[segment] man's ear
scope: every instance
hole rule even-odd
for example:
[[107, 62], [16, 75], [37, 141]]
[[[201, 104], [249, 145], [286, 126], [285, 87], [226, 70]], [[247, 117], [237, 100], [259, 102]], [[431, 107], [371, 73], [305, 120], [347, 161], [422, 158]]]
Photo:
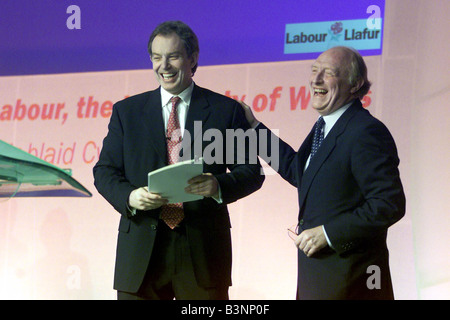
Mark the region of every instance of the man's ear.
[[355, 94], [363, 85], [364, 84], [364, 80], [360, 78], [360, 79], [357, 80], [355, 84], [351, 89], [351, 91], [350, 89], [351, 94]]
[[191, 60], [191, 68], [193, 68], [198, 62], [199, 54], [198, 52], [194, 52], [191, 56], [190, 58]]

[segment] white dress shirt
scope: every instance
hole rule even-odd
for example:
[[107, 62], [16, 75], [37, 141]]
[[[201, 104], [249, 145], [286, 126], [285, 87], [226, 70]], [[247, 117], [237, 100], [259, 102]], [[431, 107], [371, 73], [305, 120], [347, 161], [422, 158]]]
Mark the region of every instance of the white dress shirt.
[[[182, 92], [176, 96], [180, 97], [181, 99], [178, 104], [177, 110], [181, 133], [182, 137], [184, 134], [185, 125], [192, 94], [194, 86], [194, 82], [192, 82], [191, 85]], [[165, 90], [162, 86], [161, 89], [161, 98], [164, 126], [165, 132], [167, 131], [167, 127], [168, 121], [172, 108], [172, 104], [170, 100], [174, 95]]]

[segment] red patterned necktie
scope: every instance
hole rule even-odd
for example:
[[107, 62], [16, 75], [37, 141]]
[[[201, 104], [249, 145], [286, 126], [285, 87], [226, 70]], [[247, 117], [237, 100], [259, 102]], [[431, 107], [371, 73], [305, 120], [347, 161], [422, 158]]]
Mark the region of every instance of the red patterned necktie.
[[[177, 105], [181, 98], [175, 96], [171, 98], [172, 105], [172, 109], [169, 118], [167, 126], [167, 133], [166, 137], [167, 145], [167, 150], [168, 164], [178, 163], [179, 158], [179, 153], [181, 149], [181, 140], [182, 140], [178, 116], [177, 109]], [[174, 203], [162, 206], [161, 219], [173, 230], [184, 218], [183, 203]]]

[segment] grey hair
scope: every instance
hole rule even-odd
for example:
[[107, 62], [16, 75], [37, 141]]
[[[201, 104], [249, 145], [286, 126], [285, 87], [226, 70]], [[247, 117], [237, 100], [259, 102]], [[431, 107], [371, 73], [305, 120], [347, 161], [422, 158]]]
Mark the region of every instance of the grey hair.
[[352, 86], [356, 84], [358, 80], [363, 80], [363, 85], [359, 88], [360, 89], [353, 94], [361, 100], [369, 91], [372, 83], [368, 79], [368, 74], [367, 67], [363, 58], [359, 52], [354, 48], [342, 46], [334, 47], [335, 48], [340, 48], [348, 54], [350, 58], [350, 68], [348, 77], [349, 82]]

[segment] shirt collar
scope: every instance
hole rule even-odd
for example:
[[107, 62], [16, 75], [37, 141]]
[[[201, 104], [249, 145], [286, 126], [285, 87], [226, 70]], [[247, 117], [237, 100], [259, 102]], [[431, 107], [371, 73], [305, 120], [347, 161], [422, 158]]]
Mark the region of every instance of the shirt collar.
[[[179, 94], [175, 96], [180, 97], [183, 102], [187, 105], [191, 104], [190, 103], [193, 90], [194, 86], [194, 82], [192, 81], [191, 85]], [[165, 90], [162, 86], [161, 89], [161, 102], [163, 107], [166, 106], [174, 95]]]
[[335, 111], [328, 115], [324, 116], [323, 117], [323, 118], [325, 122], [324, 135], [326, 136], [327, 134], [335, 124], [343, 113], [348, 109], [353, 102], [354, 101], [351, 101]]

